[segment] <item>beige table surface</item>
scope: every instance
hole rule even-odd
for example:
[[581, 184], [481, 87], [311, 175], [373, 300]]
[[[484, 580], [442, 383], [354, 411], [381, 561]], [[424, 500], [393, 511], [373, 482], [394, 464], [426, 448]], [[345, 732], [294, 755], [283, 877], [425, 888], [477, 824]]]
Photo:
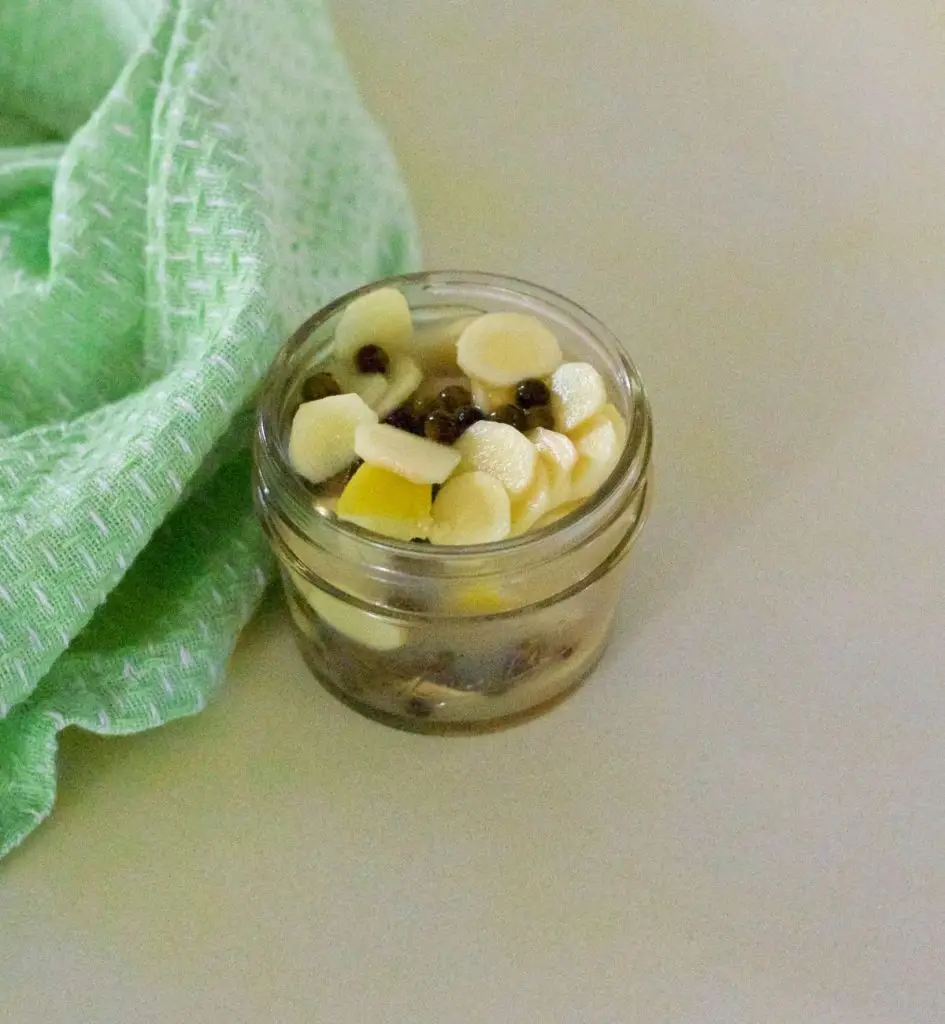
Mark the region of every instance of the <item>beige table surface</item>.
[[651, 389], [658, 431], [659, 488], [653, 518], [637, 551], [614, 646], [592, 683], [554, 713], [519, 730], [476, 740], [415, 739], [359, 719], [312, 685], [289, 641], [283, 612], [270, 602], [240, 642], [227, 692], [200, 718], [121, 742], [71, 735], [63, 745], [61, 798], [54, 817], [0, 869], [0, 1020], [15, 1022], [575, 1022], [945, 1022], [945, 396], [945, 15], [933, 0], [600, 0], [591, 4], [338, 0], [339, 27], [372, 108], [385, 119], [415, 193], [430, 262], [516, 272], [583, 301], [625, 337]]

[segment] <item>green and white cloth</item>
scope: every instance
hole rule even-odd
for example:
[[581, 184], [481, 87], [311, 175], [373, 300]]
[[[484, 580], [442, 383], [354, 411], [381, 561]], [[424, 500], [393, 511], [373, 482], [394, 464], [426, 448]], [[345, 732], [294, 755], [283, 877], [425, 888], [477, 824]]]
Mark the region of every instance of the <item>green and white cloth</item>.
[[415, 266], [418, 246], [407, 197], [387, 144], [360, 104], [320, 0], [5, 0], [0, 5], [0, 855], [9, 851], [50, 812], [54, 798], [57, 733], [69, 724], [102, 733], [133, 733], [200, 710], [221, 679], [228, 655], [265, 586], [271, 568], [251, 508], [247, 454], [249, 410], [257, 385], [282, 338], [307, 315], [348, 287]]

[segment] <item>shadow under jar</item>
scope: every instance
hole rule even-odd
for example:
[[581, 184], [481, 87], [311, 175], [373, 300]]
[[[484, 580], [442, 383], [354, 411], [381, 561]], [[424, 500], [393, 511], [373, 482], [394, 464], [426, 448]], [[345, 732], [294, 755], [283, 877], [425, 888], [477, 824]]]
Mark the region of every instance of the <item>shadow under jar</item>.
[[[289, 339], [272, 366], [259, 404], [254, 451], [254, 499], [260, 520], [279, 562], [286, 598], [303, 656], [320, 683], [359, 712], [392, 726], [427, 733], [481, 732], [514, 724], [550, 708], [577, 688], [597, 663], [608, 641], [628, 553], [647, 515], [652, 436], [650, 410], [639, 375], [615, 337], [596, 319], [563, 297], [526, 282], [489, 274], [445, 271], [408, 275], [376, 283], [344, 296], [314, 315]], [[336, 518], [316, 503], [308, 485], [292, 471], [287, 457], [288, 432], [304, 380], [329, 360], [335, 327], [348, 302], [383, 285], [394, 286], [406, 296], [417, 333], [471, 315], [508, 310], [538, 316], [557, 336], [566, 359], [591, 362], [606, 379], [611, 400], [627, 423], [627, 441], [613, 474], [583, 506], [545, 527], [494, 544], [460, 547], [393, 541]]]

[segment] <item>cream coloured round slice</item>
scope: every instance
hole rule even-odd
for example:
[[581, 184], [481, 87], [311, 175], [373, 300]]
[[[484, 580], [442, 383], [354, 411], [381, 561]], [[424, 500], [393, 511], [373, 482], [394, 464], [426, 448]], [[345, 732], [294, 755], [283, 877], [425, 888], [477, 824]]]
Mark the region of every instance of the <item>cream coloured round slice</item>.
[[569, 500], [571, 493], [571, 475], [578, 458], [578, 453], [572, 441], [564, 434], [544, 428], [537, 428], [528, 432], [525, 436], [535, 445], [549, 475], [550, 493], [549, 510]]
[[[323, 591], [306, 580], [298, 573], [290, 569], [289, 573], [299, 593], [319, 618], [329, 626], [349, 639], [372, 649], [382, 651], [392, 650], [403, 646], [407, 641], [407, 632], [403, 627], [353, 606]], [[307, 632], [311, 628], [300, 622], [300, 628]]]
[[388, 385], [383, 395], [373, 406], [382, 419], [412, 396], [423, 380], [423, 373], [413, 358], [401, 353], [392, 355], [388, 377]]
[[615, 426], [606, 415], [598, 413], [580, 428], [572, 437], [579, 458], [571, 476], [571, 500], [585, 499], [594, 494], [610, 475], [616, 466], [622, 449]]
[[473, 545], [495, 542], [507, 538], [511, 531], [511, 506], [506, 490], [498, 480], [481, 471], [473, 471], [456, 475], [442, 487], [433, 503], [431, 528], [429, 538], [434, 544], [449, 545]]
[[549, 383], [551, 394], [551, 406], [557, 430], [562, 433], [569, 433], [600, 411], [607, 401], [606, 385], [600, 373], [590, 364], [582, 362], [568, 362], [558, 367], [551, 376]]
[[414, 483], [442, 484], [460, 464], [460, 453], [454, 449], [414, 435], [386, 424], [372, 423], [358, 428], [355, 433], [354, 452], [366, 463], [384, 468]]
[[466, 471], [478, 470], [488, 474], [501, 482], [511, 497], [523, 494], [534, 478], [538, 457], [537, 449], [526, 437], [510, 425], [489, 421], [481, 421], [470, 426], [456, 443], [454, 447], [461, 457], [461, 468]]
[[409, 347], [413, 336], [413, 327], [409, 307], [405, 298], [396, 288], [384, 287], [365, 294], [352, 301], [341, 314], [335, 330], [334, 345], [334, 356], [340, 360], [349, 361], [361, 347], [370, 344], [380, 345], [389, 355]]
[[549, 376], [563, 360], [557, 337], [535, 317], [518, 313], [490, 313], [476, 319], [463, 331], [457, 343], [457, 361], [461, 369], [470, 377], [495, 387], [513, 386], [523, 379]]
[[293, 417], [288, 440], [288, 457], [293, 470], [313, 483], [321, 483], [342, 470], [352, 462], [355, 454], [354, 440], [357, 427], [377, 423], [378, 416], [358, 395], [343, 394], [301, 404]]
[[551, 496], [550, 476], [543, 460], [539, 459], [533, 481], [525, 493], [512, 504], [512, 522], [511, 531], [512, 535], [519, 535], [531, 529], [534, 525], [550, 508]]

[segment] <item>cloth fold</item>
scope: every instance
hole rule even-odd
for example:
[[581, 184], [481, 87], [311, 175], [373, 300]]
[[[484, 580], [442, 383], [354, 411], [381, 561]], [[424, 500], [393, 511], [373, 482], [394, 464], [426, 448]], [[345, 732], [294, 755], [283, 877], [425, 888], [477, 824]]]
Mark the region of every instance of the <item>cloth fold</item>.
[[265, 587], [270, 566], [251, 508], [246, 447], [253, 394], [276, 348], [295, 325], [319, 306], [358, 283], [412, 268], [418, 261], [417, 235], [404, 188], [385, 140], [363, 109], [332, 35], [325, 7], [316, 0], [67, 0], [55, 5], [6, 0], [0, 11], [0, 227], [0, 856], [48, 814], [54, 800], [56, 734], [70, 723], [102, 733], [135, 732], [199, 710], [217, 685], [234, 641]]

